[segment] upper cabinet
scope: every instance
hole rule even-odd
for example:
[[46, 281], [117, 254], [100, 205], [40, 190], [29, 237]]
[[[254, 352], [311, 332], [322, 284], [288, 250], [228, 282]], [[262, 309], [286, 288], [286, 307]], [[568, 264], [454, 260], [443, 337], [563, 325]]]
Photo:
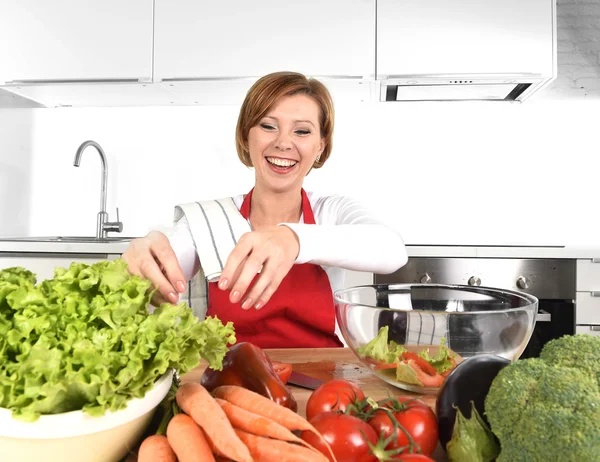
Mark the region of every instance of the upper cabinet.
[[286, 0], [233, 0], [211, 1], [183, 0], [155, 0], [154, 81], [213, 78], [244, 77], [258, 77], [274, 71], [298, 71], [308, 75], [350, 78], [375, 78], [375, 0]]
[[498, 1], [464, 0], [457, 2], [445, 0], [378, 0], [377, 5], [377, 79], [393, 76], [414, 75], [423, 76], [443, 74], [448, 75], [459, 74], [475, 76], [486, 74], [530, 74], [553, 75], [553, 28], [555, 0], [504, 0]]
[[14, 83], [33, 81], [97, 81], [108, 80], [129, 81], [152, 81], [152, 67], [153, 0], [106, 0], [98, 1], [64, 0], [45, 1], [33, 0], [3, 0], [0, 4], [0, 83]]

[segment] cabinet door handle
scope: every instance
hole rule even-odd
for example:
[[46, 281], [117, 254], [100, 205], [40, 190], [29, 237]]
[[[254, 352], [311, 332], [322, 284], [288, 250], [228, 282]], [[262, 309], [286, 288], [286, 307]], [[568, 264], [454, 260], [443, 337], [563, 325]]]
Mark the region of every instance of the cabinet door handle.
[[593, 297], [600, 297], [600, 292], [596, 291], [592, 292], [590, 292], [590, 296]]
[[56, 84], [80, 84], [103, 83], [126, 83], [149, 82], [152, 80], [148, 78], [143, 78], [141, 79], [55, 79], [27, 79], [6, 81], [5, 85], [33, 85]]
[[600, 325], [596, 325], [594, 326], [588, 326], [590, 327], [590, 331], [599, 332], [600, 330]]
[[[261, 76], [199, 76], [193, 77], [171, 77], [159, 79], [155, 79], [155, 82], [179, 82], [194, 81], [201, 82], [206, 81], [210, 82], [215, 81], [215, 82], [222, 81], [251, 81], [259, 79]], [[354, 75], [309, 75], [307, 76], [325, 80], [353, 80], [358, 81], [368, 79], [369, 77]]]

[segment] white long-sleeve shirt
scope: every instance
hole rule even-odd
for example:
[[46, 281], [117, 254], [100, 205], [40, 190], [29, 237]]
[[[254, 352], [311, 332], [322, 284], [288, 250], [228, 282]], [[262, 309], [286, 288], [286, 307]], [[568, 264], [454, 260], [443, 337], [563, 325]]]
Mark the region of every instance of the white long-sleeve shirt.
[[[296, 260], [296, 264], [309, 263], [321, 265], [328, 275], [333, 292], [344, 288], [344, 269], [351, 270], [387, 274], [395, 271], [407, 263], [408, 258], [402, 237], [397, 231], [380, 222], [356, 201], [350, 198], [337, 195], [329, 196], [320, 196], [311, 192], [307, 192], [317, 226], [304, 224], [302, 216], [299, 223], [281, 223], [291, 228], [297, 234], [300, 246], [299, 254]], [[199, 268], [200, 262], [188, 223], [184, 216], [167, 234], [187, 280], [191, 280]], [[233, 198], [236, 206], [240, 209], [244, 199], [243, 194]]]

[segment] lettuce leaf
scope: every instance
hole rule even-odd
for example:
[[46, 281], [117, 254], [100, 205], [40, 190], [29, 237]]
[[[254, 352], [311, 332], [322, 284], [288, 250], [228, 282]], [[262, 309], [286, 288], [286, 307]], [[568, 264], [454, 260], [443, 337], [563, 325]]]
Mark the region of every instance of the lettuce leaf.
[[183, 373], [197, 366], [201, 358], [207, 360], [211, 368], [220, 369], [228, 345], [236, 342], [233, 324], [223, 325], [219, 319], [210, 317], [201, 322], [184, 302], [178, 305], [163, 304], [150, 315], [148, 308], [152, 295], [151, 282], [129, 274], [124, 260], [98, 262], [92, 265], [73, 263], [68, 269], [56, 268], [54, 278], [36, 285], [35, 275], [22, 268], [11, 268], [0, 271], [0, 407], [11, 409], [14, 417], [27, 421], [34, 421], [42, 414], [53, 414], [82, 409], [90, 415], [102, 415], [108, 410], [113, 411], [124, 408], [131, 398], [144, 396], [158, 378], [171, 368]]
[[376, 337], [369, 342], [358, 349], [358, 353], [363, 357], [367, 357], [390, 364], [395, 363], [399, 361], [399, 357], [406, 349], [400, 345], [393, 341], [388, 343], [388, 338], [389, 326], [385, 326], [380, 328]]
[[417, 355], [425, 360], [432, 366], [434, 367], [439, 374], [441, 374], [453, 368], [455, 363], [451, 360], [455, 356], [445, 345], [446, 340], [442, 337], [438, 351], [434, 355], [430, 355], [429, 348], [420, 351]]

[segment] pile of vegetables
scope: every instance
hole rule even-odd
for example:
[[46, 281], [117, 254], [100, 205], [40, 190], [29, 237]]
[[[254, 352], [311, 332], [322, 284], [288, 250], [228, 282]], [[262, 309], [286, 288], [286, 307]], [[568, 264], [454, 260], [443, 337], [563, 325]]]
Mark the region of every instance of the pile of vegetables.
[[[205, 462], [224, 461], [250, 462], [255, 461], [275, 462], [290, 461], [305, 461], [326, 462], [330, 459], [292, 432], [299, 431], [310, 433], [327, 448], [329, 448], [323, 437], [308, 421], [291, 410], [259, 394], [240, 386], [226, 385], [216, 387], [211, 394], [199, 383], [185, 383], [175, 391], [175, 415], [171, 418], [163, 419], [163, 423], [156, 434], [148, 437], [142, 442], [138, 454], [138, 462], [184, 462], [201, 461]], [[327, 454], [333, 457], [330, 449]]]
[[127, 272], [126, 263], [121, 260], [97, 262], [92, 265], [74, 263], [67, 269], [58, 267], [53, 278], [38, 284], [34, 274], [23, 268], [0, 269], [0, 407], [10, 409], [14, 417], [27, 421], [36, 421], [41, 414], [55, 414], [81, 409], [94, 417], [123, 408], [131, 398], [142, 397], [168, 369], [173, 368], [183, 373], [198, 365], [202, 357], [214, 368], [219, 369], [229, 344], [236, 342], [233, 327], [230, 323], [223, 325], [216, 317], [200, 322], [184, 303], [177, 305], [163, 304], [150, 314], [148, 309], [152, 295], [151, 283]]
[[440, 387], [445, 379], [456, 366], [456, 354], [446, 347], [444, 338], [433, 355], [428, 347], [418, 347], [418, 352], [412, 352], [393, 341], [388, 342], [389, 325], [380, 328], [377, 336], [369, 342], [358, 349], [358, 354], [369, 363], [376, 372], [393, 371], [396, 380], [403, 383], [423, 387]]
[[[437, 405], [440, 428], [440, 440], [447, 450], [450, 461], [473, 462], [519, 462], [600, 461], [600, 337], [578, 334], [552, 340], [544, 346], [539, 358], [522, 359], [512, 363], [497, 357], [473, 357], [462, 362], [448, 378], [438, 397]], [[448, 418], [451, 407], [457, 409], [453, 423]]]
[[436, 417], [432, 409], [421, 400], [406, 396], [395, 398], [391, 397], [376, 401], [365, 395], [363, 391], [355, 385], [345, 380], [335, 379], [324, 383], [312, 393], [307, 402], [306, 413], [309, 422], [322, 435], [324, 440], [317, 440], [313, 434], [304, 432], [301, 437], [325, 455], [330, 447], [338, 461], [351, 462], [373, 462], [390, 460], [409, 462], [434, 462], [429, 456], [434, 452], [438, 441], [438, 426]]
[[[169, 396], [161, 406], [163, 416], [157, 432], [143, 441], [138, 454], [138, 462], [164, 462], [206, 460], [246, 460], [245, 446], [254, 460], [281, 462], [305, 461], [372, 462], [390, 460], [410, 462], [430, 462], [438, 441], [438, 429], [436, 417], [432, 409], [422, 401], [408, 397], [388, 398], [375, 402], [356, 386], [345, 380], [330, 380], [312, 392], [307, 402], [305, 419], [295, 413], [297, 405], [289, 389], [285, 385], [292, 371], [292, 365], [273, 361], [257, 346], [247, 342], [242, 342], [231, 347], [223, 360], [223, 368], [218, 371], [208, 367], [202, 375], [200, 384], [192, 383], [185, 384], [178, 389], [175, 382]], [[189, 394], [197, 397], [192, 400], [181, 397]], [[198, 404], [189, 404], [197, 399]], [[289, 432], [298, 432], [299, 437]], [[167, 454], [162, 459], [158, 454]]]

